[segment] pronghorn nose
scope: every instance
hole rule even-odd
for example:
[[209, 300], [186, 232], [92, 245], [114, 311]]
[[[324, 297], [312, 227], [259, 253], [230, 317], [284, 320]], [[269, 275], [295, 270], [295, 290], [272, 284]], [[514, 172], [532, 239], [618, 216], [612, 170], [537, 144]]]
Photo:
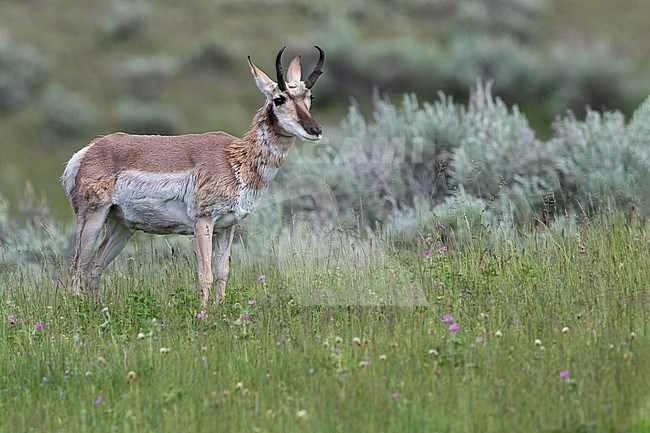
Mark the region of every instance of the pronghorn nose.
[[309, 127], [307, 132], [311, 135], [314, 136], [320, 136], [322, 133], [322, 129], [320, 126], [316, 125], [317, 126], [313, 126]]

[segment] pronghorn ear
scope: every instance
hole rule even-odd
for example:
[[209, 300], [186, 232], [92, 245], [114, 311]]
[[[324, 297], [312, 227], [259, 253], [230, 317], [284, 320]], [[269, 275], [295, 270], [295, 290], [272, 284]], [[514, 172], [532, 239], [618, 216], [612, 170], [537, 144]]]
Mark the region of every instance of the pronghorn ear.
[[297, 55], [292, 61], [288, 69], [287, 74], [287, 83], [297, 83], [301, 81], [301, 55]]
[[251, 60], [250, 56], [248, 56], [248, 61], [257, 86], [265, 95], [269, 96], [274, 93], [277, 88], [277, 84], [265, 74], [262, 70], [255, 66]]

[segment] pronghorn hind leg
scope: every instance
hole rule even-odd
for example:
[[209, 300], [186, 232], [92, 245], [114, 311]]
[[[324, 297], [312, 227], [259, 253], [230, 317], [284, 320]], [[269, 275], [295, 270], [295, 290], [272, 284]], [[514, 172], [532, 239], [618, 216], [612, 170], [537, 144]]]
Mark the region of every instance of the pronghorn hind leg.
[[106, 228], [104, 238], [93, 256], [88, 268], [88, 275], [89, 285], [97, 296], [100, 280], [102, 275], [107, 266], [115, 259], [124, 248], [135, 231], [128, 228], [118, 221], [109, 216], [106, 222]]
[[211, 218], [199, 218], [196, 222], [194, 227], [195, 241], [195, 249], [199, 278], [201, 289], [201, 302], [202, 306], [206, 306], [209, 298], [209, 292], [213, 282], [212, 265], [212, 240], [214, 228], [214, 224]]
[[77, 224], [75, 253], [70, 272], [73, 290], [76, 295], [82, 296], [82, 280], [87, 272], [87, 268], [93, 255], [94, 248], [111, 206], [106, 206], [90, 212], [77, 215]]
[[235, 226], [215, 233], [214, 249], [216, 270], [216, 304], [225, 296], [225, 290], [228, 278], [230, 267], [230, 253], [235, 231]]

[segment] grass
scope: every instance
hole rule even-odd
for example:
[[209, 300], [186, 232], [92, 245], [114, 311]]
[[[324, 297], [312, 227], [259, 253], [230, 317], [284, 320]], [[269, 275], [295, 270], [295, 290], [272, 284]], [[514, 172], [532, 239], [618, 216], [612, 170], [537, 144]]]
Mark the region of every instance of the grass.
[[650, 234], [646, 223], [603, 220], [585, 225], [575, 238], [540, 229], [488, 248], [485, 235], [475, 228], [471, 242], [440, 249], [449, 229], [435, 229], [415, 247], [398, 247], [385, 240], [363, 241], [344, 233], [322, 234], [304, 228], [271, 239], [262, 234], [235, 250], [230, 286], [223, 304], [200, 313], [193, 260], [186, 240], [173, 249], [140, 242], [133, 253], [107, 273], [102, 301], [76, 300], [47, 267], [35, 273], [19, 268], [3, 269], [0, 363], [0, 431], [116, 431], [125, 432], [228, 431], [297, 432], [301, 431], [590, 432], [650, 432], [650, 307]]

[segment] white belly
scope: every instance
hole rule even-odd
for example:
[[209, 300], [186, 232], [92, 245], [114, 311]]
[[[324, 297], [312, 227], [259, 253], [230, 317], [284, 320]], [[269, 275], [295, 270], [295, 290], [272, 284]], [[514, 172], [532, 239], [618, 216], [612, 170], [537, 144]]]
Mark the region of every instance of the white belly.
[[124, 225], [132, 229], [157, 234], [193, 234], [194, 227], [192, 211], [193, 183], [191, 172], [163, 173], [143, 173], [135, 171], [126, 171], [118, 178], [113, 192], [114, 218], [120, 219]]
[[[114, 189], [112, 200], [114, 207], [111, 217], [119, 220], [129, 228], [156, 234], [193, 234], [196, 219], [194, 197], [194, 180], [192, 172], [158, 173], [145, 173], [134, 171], [127, 171], [119, 176]], [[203, 208], [202, 213], [206, 212], [213, 218], [215, 231], [225, 229], [242, 220], [256, 208], [260, 198], [260, 192], [243, 186], [236, 200], [211, 204], [208, 209]]]

